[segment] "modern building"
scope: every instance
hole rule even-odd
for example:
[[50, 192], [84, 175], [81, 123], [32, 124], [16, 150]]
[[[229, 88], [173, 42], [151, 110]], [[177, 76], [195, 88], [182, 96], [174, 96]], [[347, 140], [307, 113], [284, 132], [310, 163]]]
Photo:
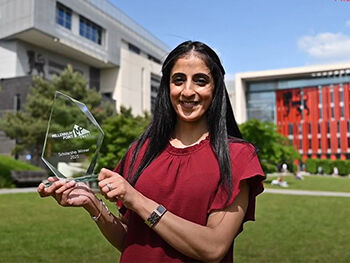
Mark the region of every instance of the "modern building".
[[338, 159], [350, 159], [350, 63], [333, 65], [312, 66], [265, 71], [240, 73], [236, 75], [234, 112], [238, 122], [242, 123], [251, 118], [255, 118], [264, 121], [271, 121], [276, 123], [279, 132], [289, 138], [302, 155], [303, 161], [307, 158]]
[[[132, 108], [134, 114], [140, 114], [144, 111], [151, 111], [160, 81], [162, 61], [168, 52], [168, 47], [161, 41], [106, 0], [0, 0], [0, 83], [1, 87], [0, 98], [0, 116], [6, 112], [21, 109], [25, 102], [32, 75], [39, 75], [49, 80], [60, 73], [69, 63], [77, 71], [83, 74], [89, 82], [89, 86], [95, 88], [106, 98], [114, 100], [117, 111], [121, 105]], [[5, 141], [5, 136], [0, 134], [0, 153], [8, 153], [11, 147]]]

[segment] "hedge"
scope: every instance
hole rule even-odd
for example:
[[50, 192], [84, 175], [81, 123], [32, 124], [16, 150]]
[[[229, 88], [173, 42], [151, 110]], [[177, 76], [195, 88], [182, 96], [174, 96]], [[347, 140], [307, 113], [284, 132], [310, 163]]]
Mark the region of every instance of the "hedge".
[[0, 155], [0, 188], [11, 188], [15, 187], [15, 186], [11, 178], [11, 170], [18, 170], [16, 171], [25, 170], [40, 170], [40, 168], [21, 161], [16, 160], [10, 157], [2, 155]]
[[350, 174], [350, 160], [340, 160], [320, 159], [312, 159], [308, 158], [310, 159], [306, 159], [305, 163], [306, 167], [306, 171], [312, 174], [317, 174], [318, 172], [318, 167], [322, 167], [322, 173], [327, 174], [333, 174], [333, 170], [336, 166], [338, 170], [338, 174], [343, 176], [346, 175]]

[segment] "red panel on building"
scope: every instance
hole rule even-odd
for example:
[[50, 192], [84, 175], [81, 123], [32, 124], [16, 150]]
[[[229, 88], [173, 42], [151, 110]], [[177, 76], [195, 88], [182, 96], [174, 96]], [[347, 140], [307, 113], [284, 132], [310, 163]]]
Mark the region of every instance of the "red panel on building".
[[350, 83], [338, 84], [315, 87], [309, 87], [281, 90], [276, 91], [276, 113], [278, 131], [282, 134], [290, 138], [295, 146], [302, 154], [303, 161], [307, 158], [327, 158], [336, 159], [338, 158], [345, 159], [348, 152], [350, 140], [348, 134], [350, 131]]

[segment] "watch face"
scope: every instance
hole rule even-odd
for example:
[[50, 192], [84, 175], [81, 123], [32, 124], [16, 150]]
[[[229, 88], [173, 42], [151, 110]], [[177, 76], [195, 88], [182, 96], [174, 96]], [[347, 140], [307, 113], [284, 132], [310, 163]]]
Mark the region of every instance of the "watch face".
[[165, 207], [164, 207], [161, 205], [160, 204], [157, 208], [157, 211], [161, 214], [162, 214], [166, 211]]

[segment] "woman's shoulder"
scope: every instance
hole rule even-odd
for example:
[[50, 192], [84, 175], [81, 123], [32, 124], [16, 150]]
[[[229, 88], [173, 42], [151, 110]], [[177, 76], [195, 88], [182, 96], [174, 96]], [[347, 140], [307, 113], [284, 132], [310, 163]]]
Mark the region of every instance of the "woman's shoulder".
[[244, 157], [243, 156], [252, 156], [256, 155], [257, 151], [257, 148], [251, 143], [243, 139], [233, 137], [229, 137], [228, 140], [228, 146], [231, 158], [234, 158], [238, 156]]

